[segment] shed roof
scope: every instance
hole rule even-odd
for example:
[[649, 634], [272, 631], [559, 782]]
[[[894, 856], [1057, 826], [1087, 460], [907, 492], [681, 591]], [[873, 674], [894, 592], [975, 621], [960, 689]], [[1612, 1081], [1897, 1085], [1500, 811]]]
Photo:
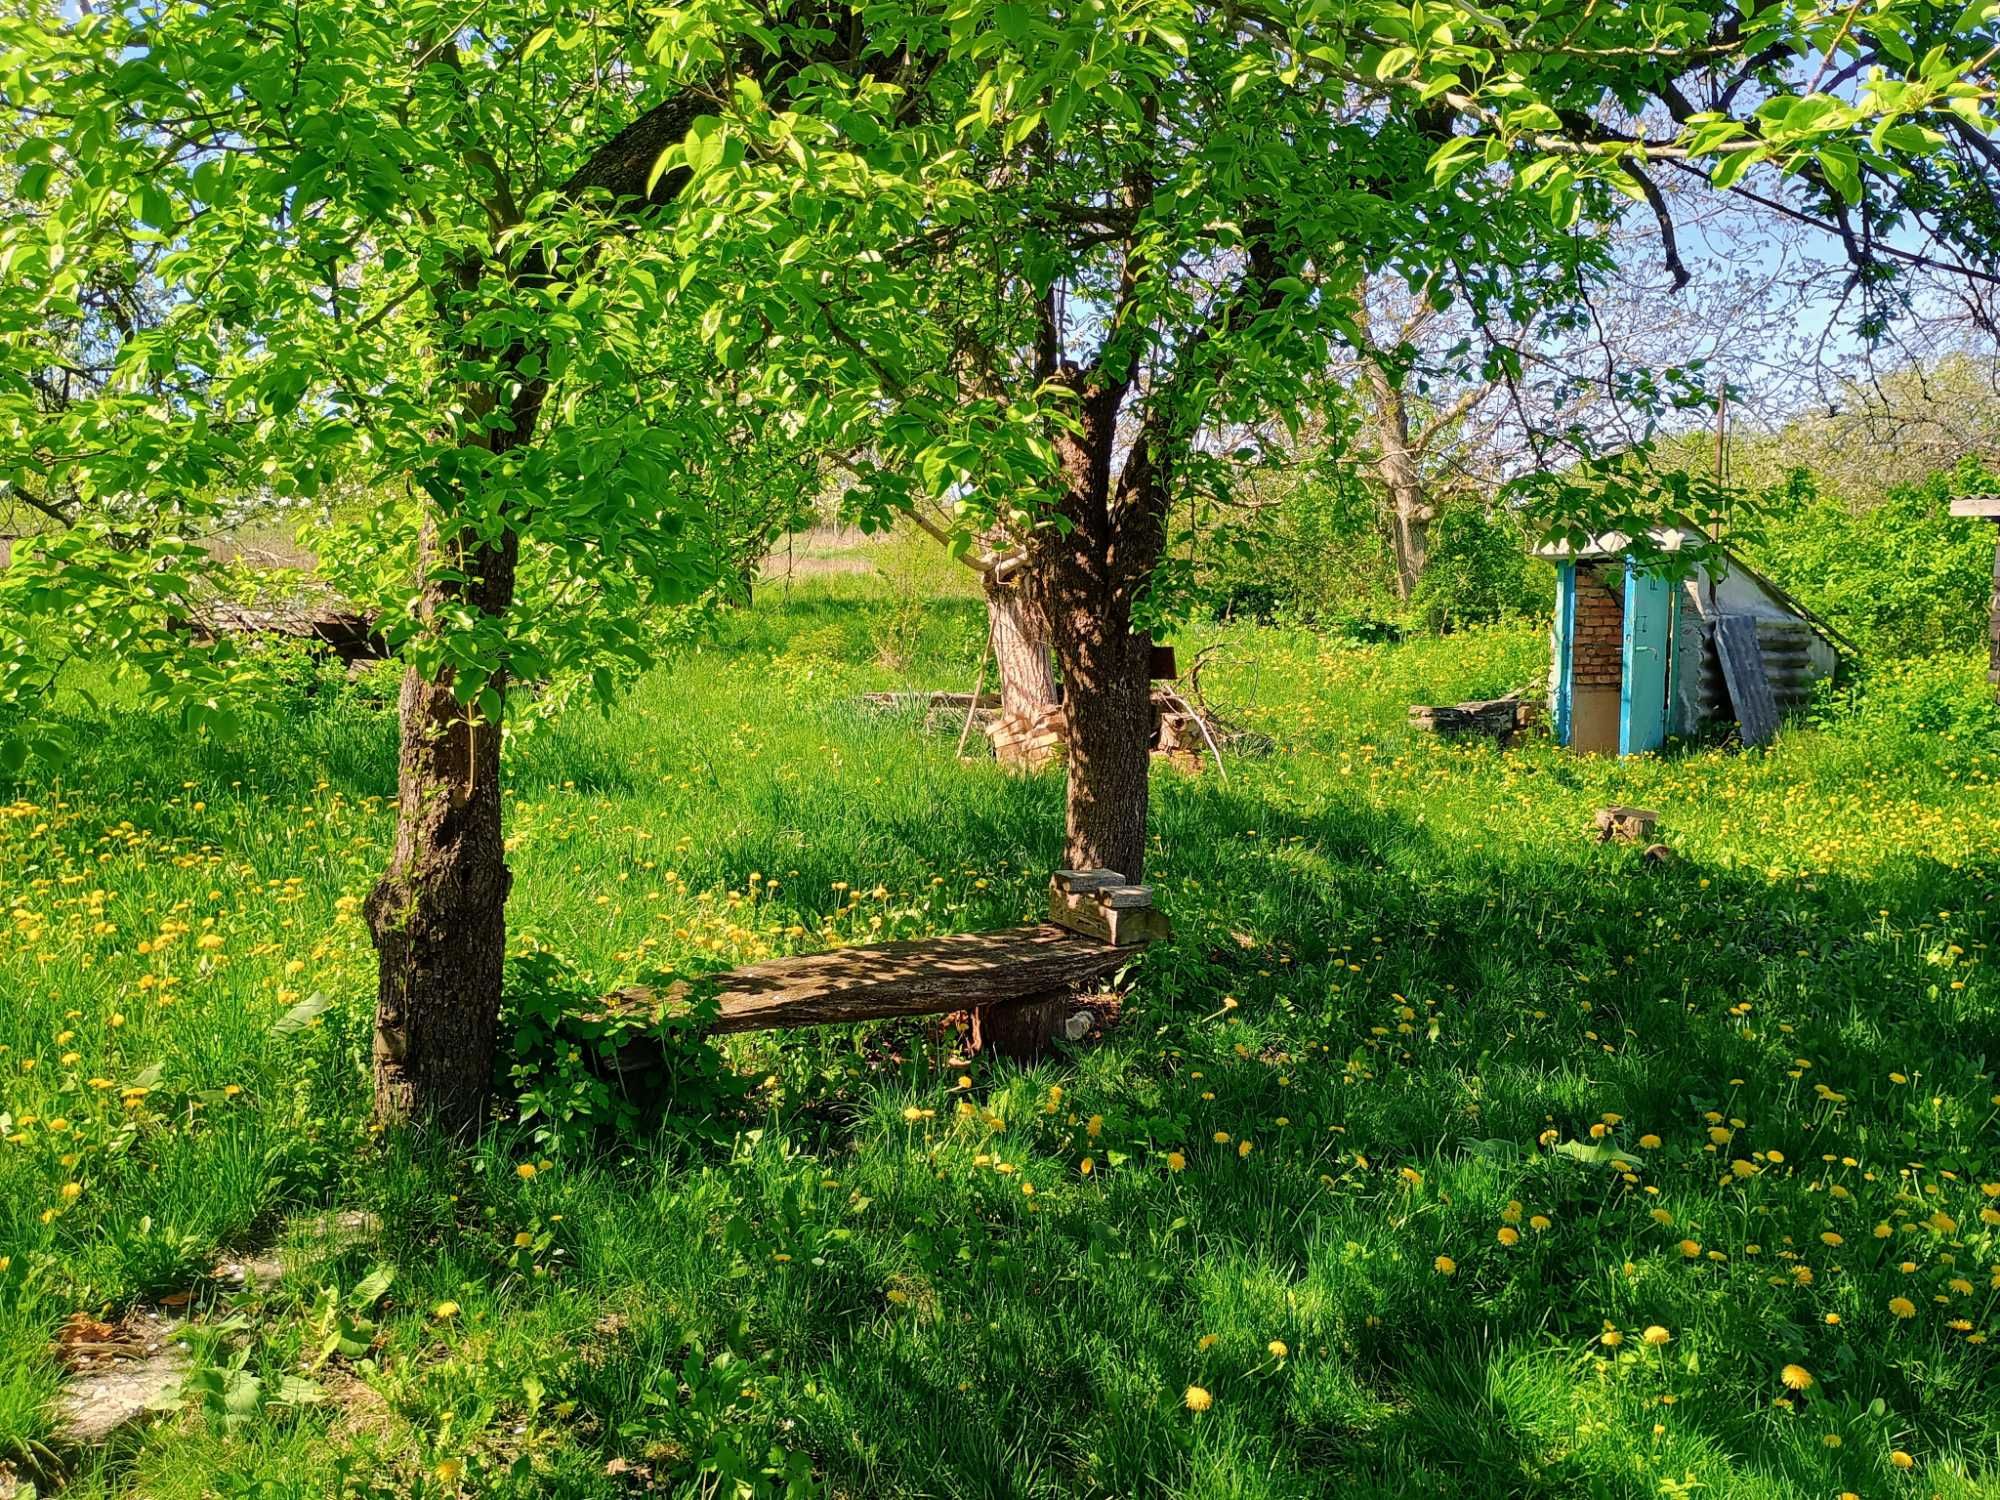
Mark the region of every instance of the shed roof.
[[[1633, 539], [1632, 534], [1612, 531], [1595, 535], [1581, 547], [1574, 548], [1566, 541], [1541, 545], [1534, 549], [1534, 555], [1554, 561], [1597, 561], [1622, 557], [1630, 550]], [[1691, 545], [1706, 544], [1710, 539], [1684, 528], [1663, 526], [1652, 528], [1649, 533], [1653, 545], [1663, 552], [1677, 552]]]

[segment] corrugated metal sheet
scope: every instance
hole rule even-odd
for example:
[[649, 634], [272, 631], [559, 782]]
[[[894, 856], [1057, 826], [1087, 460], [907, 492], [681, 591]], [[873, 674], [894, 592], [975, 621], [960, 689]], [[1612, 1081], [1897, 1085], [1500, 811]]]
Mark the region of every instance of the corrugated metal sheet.
[[1717, 617], [1715, 631], [1719, 660], [1745, 745], [1763, 745], [1775, 737], [1779, 721], [1779, 710], [1766, 671], [1755, 618], [1747, 615], [1728, 614]]

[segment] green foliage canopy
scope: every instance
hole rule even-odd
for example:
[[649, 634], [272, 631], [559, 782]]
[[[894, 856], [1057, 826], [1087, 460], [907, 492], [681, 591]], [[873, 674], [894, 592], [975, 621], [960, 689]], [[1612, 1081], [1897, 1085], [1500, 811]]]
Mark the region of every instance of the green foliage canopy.
[[[235, 495], [307, 500], [357, 473], [387, 499], [365, 544], [328, 549], [340, 585], [383, 608], [410, 658], [495, 714], [491, 679], [581, 671], [603, 688], [648, 653], [635, 613], [701, 592], [718, 570], [697, 514], [744, 484], [816, 483], [813, 454], [851, 457], [863, 513], [881, 519], [915, 492], [963, 501], [970, 517], [1037, 518], [1054, 487], [1054, 456], [1087, 399], [1112, 393], [1150, 523], [1185, 485], [1222, 482], [1203, 434], [1293, 419], [1330, 346], [1353, 343], [1360, 280], [1386, 267], [1427, 293], [1500, 309], [1567, 295], [1600, 253], [1586, 233], [1671, 165], [1740, 192], [1754, 171], [1788, 174], [1877, 286], [1894, 271], [1905, 229], [1989, 263], [1995, 4], [1601, 6], [1269, 0], [1219, 10], [1187, 0], [949, 0], [763, 10], [737, 1], [574, 9], [521, 0], [358, 6], [314, 0], [155, 1], [67, 15], [31, 7], [0, 22], [9, 183], [0, 237], [0, 472], [21, 489], [59, 485], [82, 503], [80, 523], [6, 584], [0, 643], [0, 713], [24, 722], [71, 656], [114, 653], [172, 706], [222, 704], [229, 658], [175, 649], [194, 521]], [[60, 409], [33, 397], [52, 360], [46, 329], [84, 317], [92, 269], [122, 250], [157, 280], [162, 316], [116, 334], [103, 381]], [[521, 560], [518, 597], [490, 608], [467, 594], [468, 569], [485, 556]]]

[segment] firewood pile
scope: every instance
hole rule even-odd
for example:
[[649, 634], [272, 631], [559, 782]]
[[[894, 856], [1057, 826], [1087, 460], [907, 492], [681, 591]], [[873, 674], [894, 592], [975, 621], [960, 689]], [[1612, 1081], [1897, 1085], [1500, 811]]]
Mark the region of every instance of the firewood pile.
[[[1151, 746], [1153, 756], [1189, 773], [1202, 771], [1224, 747], [1245, 752], [1269, 750], [1269, 742], [1234, 728], [1169, 688], [1156, 688], [1151, 696], [1154, 724]], [[985, 730], [1000, 764], [1023, 769], [1035, 769], [1061, 761], [1066, 749], [1067, 717], [1061, 705], [1051, 705], [1034, 714], [997, 717]]]
[[1022, 769], [1034, 769], [1049, 765], [1063, 759], [1066, 747], [1067, 723], [1066, 712], [1061, 704], [1046, 705], [1033, 714], [1001, 715], [985, 727], [996, 758], [1002, 765]]
[[1463, 702], [1453, 705], [1411, 705], [1408, 711], [1410, 724], [1415, 729], [1451, 738], [1475, 735], [1491, 738], [1502, 748], [1510, 746], [1520, 733], [1531, 727], [1539, 717], [1540, 705], [1526, 701], [1517, 693], [1500, 698]]
[[[857, 702], [868, 711], [919, 718], [927, 731], [959, 730], [961, 756], [972, 728], [984, 732], [997, 762], [1012, 769], [1033, 770], [1059, 763], [1065, 756], [1068, 730], [1066, 711], [1061, 703], [1045, 705], [1030, 713], [1005, 713], [1000, 693], [880, 691], [861, 694]], [[1263, 754], [1274, 748], [1269, 738], [1233, 726], [1208, 707], [1200, 692], [1199, 672], [1216, 647], [1200, 653], [1188, 671], [1176, 679], [1156, 678], [1151, 697], [1154, 722], [1151, 743], [1154, 756], [1191, 773], [1219, 763], [1221, 753]], [[1171, 670], [1171, 651], [1158, 647], [1156, 670]]]

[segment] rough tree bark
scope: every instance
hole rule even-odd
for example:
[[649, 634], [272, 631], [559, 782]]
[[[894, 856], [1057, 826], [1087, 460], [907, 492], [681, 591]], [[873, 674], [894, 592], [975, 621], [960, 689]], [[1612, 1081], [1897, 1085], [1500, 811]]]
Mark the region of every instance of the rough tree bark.
[[[463, 1136], [479, 1129], [492, 1082], [505, 955], [505, 906], [511, 880], [504, 859], [499, 726], [458, 701], [450, 668], [427, 674], [413, 666], [406, 672], [401, 694], [397, 840], [390, 864], [364, 907], [378, 956], [378, 1000], [374, 1049], [376, 1115], [387, 1122], [412, 1121]], [[650, 109], [601, 146], [559, 191], [575, 199], [600, 188], [621, 211], [637, 213], [671, 198], [687, 179], [681, 171], [647, 183], [656, 157], [709, 105], [693, 92]], [[447, 607], [467, 606], [489, 619], [503, 618], [513, 603], [520, 534], [506, 525], [497, 540], [439, 532], [429, 525], [424, 538], [424, 574], [448, 551], [443, 577], [429, 577], [419, 597], [419, 616], [427, 628]], [[524, 358], [547, 353], [520, 341], [498, 361], [492, 385], [463, 393], [469, 420], [460, 445], [497, 455], [532, 442], [546, 393], [542, 378], [518, 379]], [[532, 248], [513, 264], [456, 261], [436, 297], [445, 344], [453, 342], [454, 299], [477, 291], [483, 277], [505, 278], [519, 289], [547, 283], [551, 275], [538, 250]], [[479, 169], [495, 179], [494, 222], [511, 218], [512, 198], [497, 180], [498, 168], [480, 151]], [[505, 697], [505, 668], [488, 685]]]
[[1150, 635], [1133, 627], [1134, 605], [1161, 553], [1165, 536], [1146, 436], [1133, 443], [1114, 495], [1110, 475], [1118, 411], [1127, 386], [1087, 376], [1080, 378], [1081, 433], [1062, 432], [1056, 440], [1066, 487], [1059, 507], [1070, 523], [1067, 532], [1047, 527], [1035, 535], [1033, 573], [1064, 680], [1068, 760], [1065, 861], [1073, 869], [1109, 868], [1135, 881], [1142, 879], [1146, 855], [1151, 728]]
[[1364, 364], [1371, 393], [1378, 451], [1376, 467], [1389, 499], [1389, 527], [1396, 566], [1398, 598], [1408, 601], [1429, 562], [1429, 527], [1436, 514], [1424, 488], [1404, 395], [1380, 364], [1370, 359]]
[[[401, 739], [397, 839], [391, 863], [366, 902], [366, 915], [378, 954], [378, 1000], [374, 1043], [375, 1113], [385, 1121], [423, 1118], [455, 1134], [476, 1131], [483, 1115], [494, 1052], [505, 948], [505, 904], [510, 883], [502, 832], [499, 728], [455, 700], [449, 668], [433, 676], [413, 667], [405, 673], [400, 700]], [[489, 615], [503, 614], [513, 597], [516, 548], [510, 533], [505, 545], [472, 548], [464, 587], [432, 586], [421, 605], [427, 618], [453, 597]]]
[[1001, 580], [989, 571], [983, 577], [991, 644], [1000, 681], [1002, 717], [1034, 716], [1057, 702], [1057, 688], [1049, 632], [1039, 604], [1032, 596], [1028, 578], [1018, 571]]

